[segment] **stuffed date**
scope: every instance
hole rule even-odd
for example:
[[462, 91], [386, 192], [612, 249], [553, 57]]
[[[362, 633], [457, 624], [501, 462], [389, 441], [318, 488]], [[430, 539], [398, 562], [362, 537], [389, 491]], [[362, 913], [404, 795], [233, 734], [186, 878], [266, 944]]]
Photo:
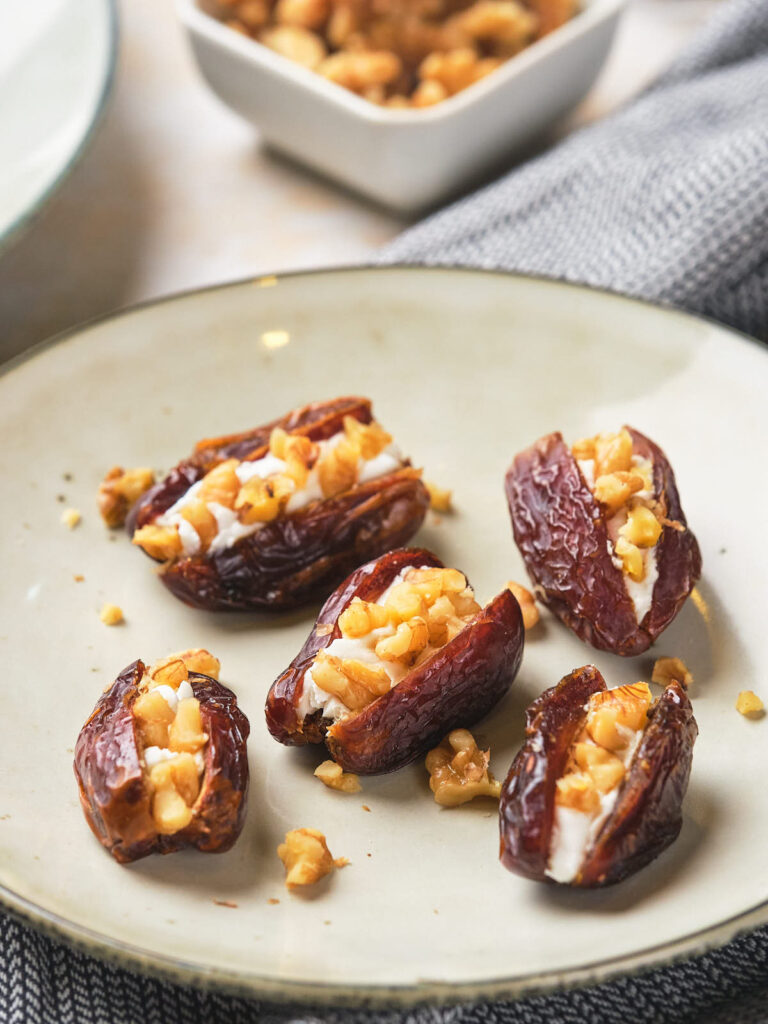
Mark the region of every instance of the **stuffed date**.
[[608, 689], [598, 669], [590, 665], [576, 670], [541, 695], [527, 710], [525, 743], [515, 759], [502, 789], [500, 805], [500, 858], [507, 869], [535, 880], [546, 880], [578, 887], [598, 887], [616, 883], [648, 864], [676, 839], [682, 824], [682, 804], [688, 783], [697, 727], [684, 685], [673, 679], [654, 703], [646, 682]]
[[599, 649], [622, 655], [635, 655], [647, 649], [675, 617], [702, 572], [699, 546], [683, 515], [671, 465], [659, 447], [636, 430], [625, 426], [620, 432], [581, 440], [569, 449], [558, 432], [544, 437], [516, 457], [505, 480], [514, 536], [538, 595], [579, 637]]
[[200, 649], [169, 656], [148, 669], [139, 659], [127, 667], [103, 695], [79, 734], [75, 749], [74, 768], [79, 787], [82, 808], [93, 833], [118, 862], [128, 863], [153, 853], [170, 853], [189, 846], [205, 852], [224, 852], [233, 845], [243, 826], [249, 775], [246, 746], [250, 726], [230, 690], [217, 681], [219, 662], [208, 652]]
[[421, 526], [430, 498], [420, 476], [373, 417], [369, 400], [351, 397], [307, 405], [278, 420], [245, 433], [200, 442], [193, 453], [139, 500], [127, 522], [133, 543], [162, 565], [160, 576], [167, 588], [186, 603], [205, 610], [279, 610], [297, 606], [328, 590], [361, 562], [406, 542]]
[[266, 704], [267, 727], [277, 740], [288, 745], [325, 742], [334, 760], [346, 770], [359, 774], [377, 774], [397, 770], [431, 748], [454, 728], [474, 724], [500, 700], [515, 678], [522, 657], [524, 632], [520, 607], [507, 589], [481, 609], [463, 573], [446, 567], [428, 550], [404, 548], [387, 554], [357, 569], [327, 600], [312, 631], [299, 654], [271, 687]]

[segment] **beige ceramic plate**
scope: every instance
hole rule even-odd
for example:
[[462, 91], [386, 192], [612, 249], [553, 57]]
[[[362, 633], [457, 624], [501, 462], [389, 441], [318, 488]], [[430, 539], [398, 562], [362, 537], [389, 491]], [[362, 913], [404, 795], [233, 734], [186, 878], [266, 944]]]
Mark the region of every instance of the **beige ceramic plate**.
[[[757, 345], [715, 325], [617, 297], [550, 282], [482, 273], [393, 269], [331, 272], [236, 284], [148, 306], [82, 329], [11, 367], [0, 380], [2, 623], [0, 886], [6, 904], [101, 953], [176, 975], [278, 998], [404, 1002], [520, 993], [638, 968], [725, 940], [740, 928], [768, 919], [768, 790], [763, 784], [767, 722], [747, 721], [733, 709], [740, 688], [764, 690], [765, 626], [761, 590], [768, 575], [768, 551], [759, 528], [768, 497], [754, 454], [764, 442], [768, 360]], [[662, 443], [675, 468], [685, 508], [703, 550], [704, 580], [654, 653], [683, 656], [695, 675], [694, 702], [701, 730], [682, 834], [674, 847], [638, 876], [606, 892], [578, 893], [528, 883], [498, 864], [495, 805], [487, 801], [448, 811], [433, 804], [421, 762], [391, 777], [365, 780], [362, 794], [349, 797], [326, 790], [311, 776], [322, 752], [282, 748], [265, 731], [262, 708], [268, 686], [302, 644], [315, 609], [275, 619], [209, 615], [185, 608], [165, 591], [142, 554], [101, 525], [93, 504], [99, 478], [114, 462], [169, 467], [202, 436], [250, 427], [309, 400], [352, 392], [371, 395], [380, 419], [432, 480], [455, 491], [456, 514], [427, 524], [416, 539], [466, 571], [484, 599], [524, 572], [512, 540], [502, 488], [503, 474], [514, 452], [556, 427], [573, 438], [628, 421]], [[220, 857], [185, 853], [120, 867], [100, 848], [82, 819], [71, 769], [73, 741], [104, 685], [137, 656], [150, 659], [193, 644], [213, 649], [251, 721], [251, 791], [246, 829], [233, 851]], [[590, 651], [547, 614], [529, 641], [520, 675], [509, 695], [478, 731], [503, 776], [521, 740], [523, 708], [574, 666], [594, 660], [613, 685], [648, 677], [653, 657], [625, 660]], [[306, 897], [287, 895], [275, 849], [287, 828], [322, 828], [334, 855], [350, 857], [351, 865]], [[105, 600], [123, 606], [126, 625], [108, 629], [97, 616]], [[84, 522], [71, 532], [58, 520], [65, 506], [81, 508]]]

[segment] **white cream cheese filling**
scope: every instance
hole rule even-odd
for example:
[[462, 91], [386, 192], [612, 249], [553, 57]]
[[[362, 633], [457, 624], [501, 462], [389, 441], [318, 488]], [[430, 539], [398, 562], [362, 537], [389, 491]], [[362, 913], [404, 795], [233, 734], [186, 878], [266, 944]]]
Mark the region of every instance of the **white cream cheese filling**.
[[[399, 662], [390, 662], [380, 659], [375, 652], [375, 647], [379, 640], [393, 635], [396, 630], [394, 626], [387, 626], [373, 630], [363, 637], [357, 638], [336, 637], [325, 649], [328, 654], [345, 659], [351, 659], [383, 668], [389, 677], [392, 688], [400, 682], [413, 666], [405, 666]], [[304, 674], [302, 694], [297, 705], [297, 713], [300, 721], [318, 710], [322, 710], [322, 717], [336, 722], [350, 713], [350, 709], [337, 697], [321, 689], [313, 680], [311, 664]], [[385, 605], [391, 589], [404, 581], [406, 574], [418, 567], [406, 566], [395, 578], [387, 589], [375, 603]], [[436, 649], [428, 646], [419, 658], [420, 662], [425, 661]]]
[[[176, 689], [166, 684], [153, 687], [153, 692], [160, 694], [173, 712], [176, 712], [180, 701], [194, 697], [194, 691], [188, 680], [183, 680]], [[143, 756], [146, 767], [150, 769], [161, 762], [171, 760], [178, 756], [179, 752], [156, 746], [149, 746], [144, 749]], [[203, 751], [198, 751], [193, 755], [199, 774], [203, 773], [205, 766]]]
[[[608, 541], [608, 552], [615, 566], [622, 571], [626, 592], [634, 607], [636, 621], [640, 624], [652, 606], [653, 591], [658, 575], [657, 556], [656, 547], [641, 550], [643, 559], [644, 577], [642, 581], [636, 581], [623, 571], [623, 562], [615, 555], [614, 548], [619, 530], [626, 523], [626, 510], [622, 510], [607, 521]], [[590, 490], [594, 491], [595, 482], [594, 459], [575, 460]], [[632, 498], [648, 504], [655, 498], [652, 489], [645, 489], [634, 493]], [[652, 462], [634, 454], [631, 461], [634, 467], [649, 465], [652, 480], [653, 468]]]
[[[178, 528], [184, 555], [197, 555], [202, 547], [196, 529], [180, 515], [184, 508], [197, 500], [203, 480], [195, 483], [154, 522], [159, 527]], [[268, 524], [258, 522], [249, 524], [240, 522], [235, 511], [212, 501], [205, 504], [217, 522], [218, 530], [208, 549], [213, 553], [228, 549], [242, 538], [258, 531]], [[319, 449], [318, 459], [310, 472], [305, 486], [295, 491], [288, 500], [285, 510], [289, 515], [323, 498], [316, 464], [346, 436], [343, 430], [328, 439], [316, 443]], [[394, 443], [390, 443], [384, 450], [372, 459], [359, 459], [357, 483], [363, 483], [395, 471], [403, 466], [405, 461], [400, 450]], [[242, 485], [255, 477], [265, 478], [285, 471], [288, 463], [269, 452], [259, 460], [241, 462], [234, 470]]]
[[[607, 818], [613, 809], [619, 792], [643, 735], [643, 730], [634, 731], [626, 729], [627, 734], [632, 736], [623, 751], [613, 751], [621, 759], [625, 768], [625, 775], [616, 787], [608, 792], [600, 795], [600, 808], [593, 814], [560, 805], [555, 805], [553, 827], [550, 842], [549, 859], [546, 874], [556, 882], [567, 884], [573, 881], [580, 871], [585, 855], [594, 842]], [[616, 726], [620, 731], [627, 727]]]

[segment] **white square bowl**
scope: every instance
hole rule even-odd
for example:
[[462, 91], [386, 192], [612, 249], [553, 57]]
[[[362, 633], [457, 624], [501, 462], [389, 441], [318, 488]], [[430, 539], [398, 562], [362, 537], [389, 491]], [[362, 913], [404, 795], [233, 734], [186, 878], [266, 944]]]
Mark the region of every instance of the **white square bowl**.
[[570, 22], [528, 47], [486, 78], [436, 106], [415, 110], [388, 109], [371, 103], [225, 26], [204, 9], [204, 0], [177, 0], [177, 10], [204, 78], [222, 100], [259, 129], [265, 141], [278, 150], [385, 205], [401, 211], [416, 211], [445, 199], [492, 168], [574, 107], [591, 87], [607, 55], [620, 13], [628, 0], [585, 0], [583, 10]]

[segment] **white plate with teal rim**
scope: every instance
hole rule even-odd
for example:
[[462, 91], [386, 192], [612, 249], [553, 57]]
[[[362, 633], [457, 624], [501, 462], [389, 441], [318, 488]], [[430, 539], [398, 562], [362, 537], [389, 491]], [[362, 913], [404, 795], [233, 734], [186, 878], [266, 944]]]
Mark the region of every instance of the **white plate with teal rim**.
[[[175, 978], [276, 999], [375, 1004], [517, 996], [631, 972], [704, 950], [768, 919], [768, 790], [762, 783], [768, 722], [744, 719], [733, 707], [739, 690], [752, 689], [766, 699], [763, 589], [768, 559], [759, 526], [768, 495], [753, 454], [765, 440], [768, 357], [757, 343], [715, 324], [618, 296], [544, 280], [481, 272], [393, 268], [330, 271], [240, 282], [144, 306], [67, 333], [7, 366], [0, 380], [0, 471], [5, 497], [0, 512], [0, 643], [5, 681], [1, 692], [0, 898], [7, 907], [94, 953]], [[612, 685], [648, 678], [656, 655], [679, 655], [694, 673], [692, 696], [700, 729], [682, 832], [673, 847], [635, 877], [604, 891], [572, 891], [525, 881], [499, 865], [496, 805], [486, 799], [449, 811], [434, 804], [422, 760], [391, 776], [365, 779], [357, 796], [328, 791], [312, 775], [323, 751], [281, 747], [268, 735], [262, 710], [269, 685], [300, 648], [318, 607], [276, 617], [208, 614], [185, 607], [167, 592], [142, 553], [102, 525], [94, 504], [99, 480], [114, 463], [170, 468], [201, 438], [249, 428], [308, 401], [352, 392], [371, 396], [377, 416], [430, 481], [453, 490], [455, 513], [429, 517], [415, 539], [467, 573], [482, 601], [525, 572], [511, 536], [502, 480], [513, 454], [554, 428], [573, 439], [629, 422], [659, 442], [674, 466], [686, 514], [702, 548], [704, 571], [694, 597], [646, 656], [626, 660], [589, 649], [548, 613], [527, 641], [523, 666], [508, 696], [475, 730], [502, 778], [520, 744], [526, 704], [574, 667], [594, 661]], [[252, 782], [245, 828], [236, 846], [223, 856], [185, 852], [120, 866], [101, 848], [83, 820], [71, 766], [75, 737], [105, 685], [138, 656], [148, 661], [189, 646], [206, 646], [222, 660], [222, 679], [234, 689], [253, 726], [249, 743]], [[324, 831], [332, 854], [352, 862], [304, 897], [287, 893], [276, 848], [287, 830], [304, 825]], [[126, 623], [108, 628], [98, 618], [104, 601], [122, 606]], [[59, 519], [67, 506], [82, 511], [82, 523], [71, 531]]]
[[116, 55], [117, 19], [114, 0], [37, 0], [33, 3], [7, 2], [0, 8], [0, 248], [10, 241], [59, 185], [80, 156], [98, 120], [111, 84]]

